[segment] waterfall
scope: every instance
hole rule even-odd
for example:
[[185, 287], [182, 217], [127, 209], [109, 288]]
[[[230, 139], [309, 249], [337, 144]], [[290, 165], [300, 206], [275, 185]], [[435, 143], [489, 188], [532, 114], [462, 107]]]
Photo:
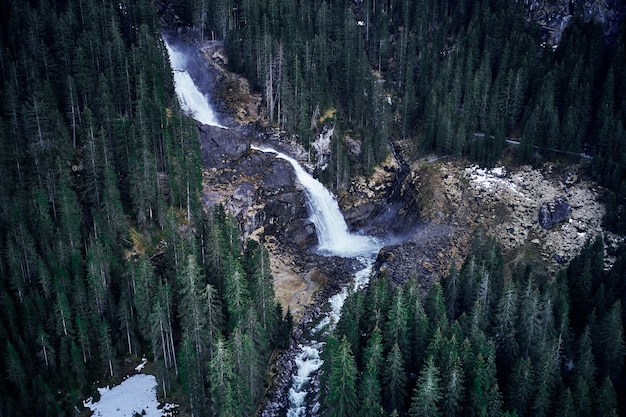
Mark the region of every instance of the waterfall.
[[292, 165], [299, 183], [303, 186], [307, 200], [310, 218], [316, 228], [316, 232], [319, 244], [318, 250], [321, 254], [333, 256], [352, 257], [377, 253], [382, 245], [377, 238], [355, 234], [351, 234], [340, 210], [336, 198], [321, 183], [312, 176], [294, 159], [271, 148], [260, 148], [253, 145], [252, 148], [263, 152], [276, 154], [278, 158], [284, 159]]
[[181, 107], [186, 114], [192, 117], [199, 122], [207, 125], [225, 128], [219, 122], [216, 114], [210, 105], [206, 96], [200, 91], [187, 70], [188, 61], [186, 55], [172, 47], [164, 38], [164, 40], [168, 53], [171, 67], [174, 73], [174, 78], [175, 90]]
[[[294, 159], [271, 148], [262, 148], [252, 145], [252, 149], [274, 154], [292, 165], [298, 181], [305, 191], [311, 221], [314, 223], [319, 243], [318, 250], [323, 255], [357, 258], [362, 265], [362, 269], [355, 273], [354, 283], [351, 289], [356, 290], [363, 288], [369, 281], [375, 257], [383, 243], [376, 238], [362, 235], [351, 234], [340, 210], [336, 198], [318, 181], [313, 177]], [[311, 331], [311, 337], [299, 344], [295, 358], [296, 372], [292, 375], [291, 386], [288, 393], [289, 405], [287, 417], [317, 416], [319, 412], [319, 392], [315, 392], [312, 382], [323, 363], [320, 356], [326, 342], [314, 340], [314, 336], [332, 331], [341, 317], [341, 310], [350, 290], [347, 285], [341, 291], [328, 300], [330, 308]], [[275, 414], [263, 414], [263, 416]]]

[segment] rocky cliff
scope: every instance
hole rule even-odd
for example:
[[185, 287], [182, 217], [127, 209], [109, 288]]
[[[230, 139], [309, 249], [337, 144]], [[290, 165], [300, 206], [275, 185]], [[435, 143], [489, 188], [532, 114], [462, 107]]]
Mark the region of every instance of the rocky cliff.
[[622, 0], [524, 0], [527, 20], [534, 21], [540, 25], [544, 32], [546, 43], [550, 45], [555, 46], [559, 44], [562, 34], [572, 20], [577, 18], [587, 22], [592, 21], [602, 25], [605, 36], [609, 39], [620, 31], [626, 12], [626, 6]]

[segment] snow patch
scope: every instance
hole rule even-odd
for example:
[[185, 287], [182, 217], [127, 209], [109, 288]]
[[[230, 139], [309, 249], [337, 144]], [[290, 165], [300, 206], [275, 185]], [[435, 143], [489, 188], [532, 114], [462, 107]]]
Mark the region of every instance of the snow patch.
[[[484, 190], [491, 190], [501, 188], [505, 188], [517, 194], [520, 194], [516, 184], [507, 178], [506, 168], [502, 167], [496, 167], [491, 169], [481, 168], [475, 164], [465, 169], [465, 174], [469, 177], [471, 181]], [[518, 179], [523, 180], [523, 177]]]
[[141, 363], [135, 367], [135, 369], [137, 372], [141, 372], [147, 363], [147, 360], [144, 356]]
[[128, 378], [119, 385], [112, 387], [98, 388], [100, 395], [100, 400], [94, 403], [92, 397], [83, 402], [83, 405], [93, 411], [93, 417], [134, 417], [137, 413], [147, 417], [163, 417], [163, 411], [158, 409], [159, 403], [156, 397], [156, 390], [157, 382], [155, 376], [144, 374], [138, 374]]

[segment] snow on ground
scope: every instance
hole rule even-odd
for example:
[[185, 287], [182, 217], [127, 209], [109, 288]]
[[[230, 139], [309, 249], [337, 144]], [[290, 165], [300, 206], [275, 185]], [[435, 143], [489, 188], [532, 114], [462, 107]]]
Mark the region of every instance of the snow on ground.
[[[569, 173], [563, 173], [557, 165], [547, 163], [536, 170], [529, 166], [520, 166], [509, 170], [501, 167], [486, 169], [474, 165], [462, 168], [461, 175], [467, 178], [476, 206], [473, 210], [473, 223], [479, 225], [497, 237], [503, 247], [508, 250], [520, 248], [529, 243], [541, 252], [542, 257], [556, 270], [562, 268], [561, 262], [567, 261], [577, 254], [588, 239], [604, 233], [605, 237], [611, 235], [602, 229], [601, 224], [605, 209], [600, 200], [602, 190], [594, 183], [578, 177], [577, 171], [584, 168], [572, 166]], [[552, 201], [557, 198], [565, 198], [571, 206], [571, 212], [566, 221], [558, 224], [548, 230], [542, 229], [538, 223], [539, 209], [542, 203]], [[452, 165], [446, 165], [446, 171], [454, 172]], [[461, 197], [458, 189], [452, 201]], [[573, 176], [574, 180], [568, 182], [567, 178]]]
[[143, 368], [144, 368], [147, 363], [147, 360], [144, 356], [141, 363], [135, 367], [135, 369], [137, 372], [141, 372]]
[[157, 408], [159, 404], [156, 397], [156, 388], [157, 382], [155, 376], [144, 374], [138, 374], [128, 378], [119, 385], [112, 387], [98, 388], [101, 397], [98, 402], [93, 403], [91, 398], [84, 402], [84, 406], [94, 411], [93, 417], [134, 417], [136, 413], [150, 417], [162, 417], [162, 411]]
[[505, 167], [496, 167], [491, 169], [481, 168], [476, 165], [473, 165], [465, 169], [465, 173], [477, 186], [487, 190], [502, 188], [508, 189], [516, 194], [520, 194], [515, 183], [507, 178], [507, 172]]
[[[119, 385], [112, 387], [98, 388], [100, 395], [100, 400], [94, 403], [92, 397], [83, 402], [83, 405], [93, 411], [93, 417], [133, 417], [138, 414], [147, 417], [160, 417], [172, 415], [172, 411], [179, 407], [175, 404], [165, 404], [164, 408], [159, 410], [159, 403], [157, 399], [156, 390], [157, 382], [154, 375], [142, 374], [137, 374], [127, 378]], [[139, 366], [146, 365], [143, 361]]]

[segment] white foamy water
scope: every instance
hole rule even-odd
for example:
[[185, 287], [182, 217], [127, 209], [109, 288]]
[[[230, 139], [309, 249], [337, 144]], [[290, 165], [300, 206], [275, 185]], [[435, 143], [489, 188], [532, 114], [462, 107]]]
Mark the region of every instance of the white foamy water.
[[164, 38], [170, 61], [170, 64], [174, 73], [174, 78], [175, 90], [181, 107], [185, 113], [201, 123], [207, 125], [226, 128], [220, 124], [216, 114], [211, 107], [207, 98], [198, 88], [189, 74], [187, 65], [188, 61], [184, 53], [178, 51], [168, 44]]
[[323, 363], [320, 356], [324, 343], [322, 342], [311, 341], [309, 345], [299, 345], [300, 351], [295, 360], [297, 371], [292, 377], [292, 385], [289, 391], [290, 406], [287, 412], [287, 417], [301, 417], [306, 415], [307, 407], [306, 399], [308, 394], [307, 390], [310, 384], [312, 374], [320, 369]]
[[252, 149], [268, 153], [275, 153], [277, 157], [286, 160], [292, 165], [299, 183], [303, 186], [309, 206], [310, 219], [316, 227], [316, 232], [319, 244], [318, 251], [324, 255], [347, 257], [355, 257], [363, 255], [369, 255], [377, 253], [382, 244], [378, 239], [363, 235], [351, 234], [340, 210], [336, 198], [323, 185], [311, 175], [294, 159], [271, 148], [262, 148], [252, 145]]

